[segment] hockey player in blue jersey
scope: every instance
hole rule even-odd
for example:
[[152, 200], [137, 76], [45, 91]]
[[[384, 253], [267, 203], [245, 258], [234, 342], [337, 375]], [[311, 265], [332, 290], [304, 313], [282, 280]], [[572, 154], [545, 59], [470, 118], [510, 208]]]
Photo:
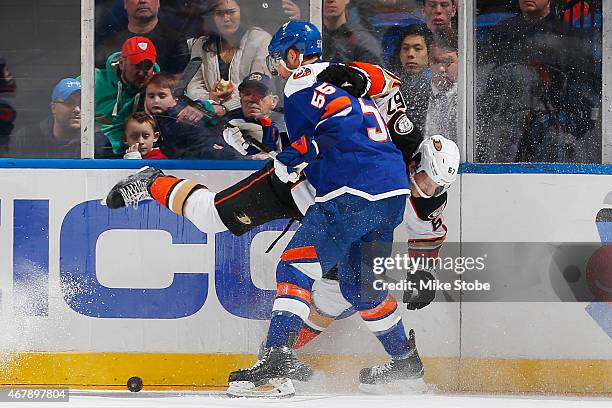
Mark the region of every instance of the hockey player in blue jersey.
[[[153, 171], [150, 177], [144, 175], [148, 170], [140, 172], [118, 183], [110, 192], [106, 202], [112, 208], [120, 208], [149, 196], [176, 212], [187, 217], [201, 229], [208, 232], [228, 230], [239, 236], [251, 227], [273, 219], [291, 217], [302, 218], [297, 213], [304, 213], [313, 198], [302, 201], [305, 197], [298, 190], [309, 182], [282, 184], [276, 181], [271, 168], [267, 166], [243, 181], [219, 193], [211, 193], [204, 186], [192, 181], [163, 176], [160, 171]], [[432, 229], [430, 214], [445, 203], [444, 190], [453, 182], [458, 162], [458, 152], [455, 144], [447, 140], [455, 150], [448, 158], [443, 137], [421, 143], [415, 159], [419, 165], [409, 173], [415, 184], [414, 188], [420, 197], [411, 205], [417, 213], [407, 215], [414, 237], [426, 237], [425, 241], [443, 239], [444, 235], [441, 229]], [[393, 85], [385, 90], [385, 73], [377, 66], [366, 67], [362, 65], [361, 69], [369, 72], [367, 89], [359, 86], [360, 79], [352, 87], [361, 89], [353, 93], [359, 95], [367, 93], [379, 105], [395, 141], [402, 149], [406, 158], [411, 158], [415, 148], [410, 147], [410, 143], [421, 139], [420, 134], [414, 134], [409, 122], [401, 119], [401, 110], [397, 110]], [[392, 384], [399, 380], [418, 377], [423, 371], [412, 336], [410, 336], [411, 358], [404, 361], [395, 359], [383, 366], [364, 369], [360, 374], [360, 387], [377, 388], [377, 385]], [[330, 292], [320, 288], [312, 296], [313, 304], [311, 310], [320, 310], [335, 317], [336, 305], [351, 305], [342, 300], [333, 301], [334, 296], [343, 299], [340, 290]], [[421, 308], [432, 300], [420, 293], [404, 299], [409, 308]], [[326, 75], [339, 85], [348, 86], [344, 67], [338, 67], [338, 75]], [[236, 214], [248, 214], [253, 222], [246, 226], [236, 218]], [[295, 346], [303, 345], [306, 338], [301, 336], [310, 330], [301, 330]], [[298, 379], [303, 373], [288, 373], [288, 376]], [[368, 325], [376, 326], [379, 319], [371, 319]], [[394, 300], [390, 299], [385, 304], [394, 308]], [[447, 174], [446, 166], [453, 166], [454, 171]], [[146, 188], [138, 189], [136, 185], [142, 181]], [[325, 284], [317, 280], [325, 288], [331, 287], [329, 281]], [[251, 204], [265, 201], [265, 206]], [[400, 381], [401, 389], [409, 384]], [[401, 144], [402, 133], [407, 136]], [[385, 323], [394, 319], [381, 319]], [[331, 279], [329, 272], [325, 277]]]
[[[293, 218], [301, 220], [308, 207], [314, 203], [314, 191], [303, 177], [297, 183], [282, 183], [273, 173], [273, 163], [269, 162], [265, 167], [217, 194], [195, 180], [187, 180], [165, 175], [159, 170], [148, 167], [118, 182], [109, 193], [105, 203], [111, 208], [123, 208], [144, 199], [152, 198], [174, 212], [189, 219], [200, 230], [207, 233], [227, 231], [239, 236], [256, 227], [272, 220], [282, 218]], [[409, 238], [408, 247], [410, 257], [428, 256], [435, 257], [446, 236], [446, 228], [441, 218], [447, 197], [446, 191], [456, 178], [459, 162], [459, 151], [455, 143], [438, 135], [425, 139], [418, 147], [409, 165], [412, 191], [405, 215]], [[300, 330], [293, 344], [294, 349], [302, 347], [314, 338], [348, 308], [353, 306], [344, 299], [337, 281], [337, 269], [333, 268], [313, 284], [312, 302], [308, 319]], [[360, 391], [380, 393], [397, 390], [404, 392], [422, 390], [425, 385], [414, 380], [422, 370], [412, 329], [408, 342], [412, 351], [410, 376], [413, 381], [404, 381], [407, 373], [396, 370], [399, 366], [392, 364], [363, 369], [360, 374]], [[403, 300], [409, 310], [423, 308], [434, 299], [435, 291], [404, 292]], [[309, 380], [313, 370], [298, 362], [295, 371], [290, 374], [291, 378], [301, 381]], [[431, 270], [425, 268], [407, 276], [408, 280], [416, 282], [435, 279]], [[241, 221], [245, 216], [250, 220], [247, 224]]]
[[284, 93], [285, 119], [291, 145], [275, 157], [275, 174], [283, 181], [296, 180], [301, 167], [316, 191], [315, 202], [307, 211], [302, 222], [283, 254], [277, 268], [277, 292], [266, 342], [266, 353], [253, 367], [232, 372], [229, 377], [229, 394], [239, 396], [258, 395], [257, 386], [270, 383], [280, 395], [295, 393], [290, 379], [298, 364], [291, 347], [310, 310], [312, 284], [334, 266], [338, 264], [338, 278], [342, 295], [359, 313], [392, 358], [390, 364], [403, 379], [421, 379], [422, 364], [410, 346], [395, 301], [387, 292], [375, 290], [372, 284], [376, 277], [363, 258], [365, 247], [372, 248], [376, 243], [377, 253], [368, 256], [388, 256], [395, 227], [401, 223], [409, 189], [405, 166], [400, 152], [391, 141], [386, 127], [376, 107], [369, 101], [357, 98], [331, 84], [317, 80], [317, 75], [329, 65], [319, 61], [321, 53], [321, 35], [312, 23], [295, 21], [284, 24], [270, 41], [268, 59], [271, 70], [287, 80]]

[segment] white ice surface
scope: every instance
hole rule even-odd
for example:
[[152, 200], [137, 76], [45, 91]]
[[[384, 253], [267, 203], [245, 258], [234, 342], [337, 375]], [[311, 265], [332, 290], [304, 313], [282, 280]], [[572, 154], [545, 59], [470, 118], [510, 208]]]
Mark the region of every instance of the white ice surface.
[[39, 408], [79, 407], [84, 408], [110, 408], [114, 407], [131, 408], [141, 407], [146, 408], [194, 407], [217, 408], [233, 407], [238, 408], [284, 407], [291, 408], [369, 408], [379, 406], [386, 408], [553, 408], [612, 408], [612, 399], [604, 398], [513, 396], [444, 395], [396, 395], [390, 396], [356, 395], [318, 395], [298, 396], [288, 399], [258, 399], [228, 398], [221, 392], [179, 392], [145, 391], [137, 393], [130, 393], [126, 391], [71, 391], [70, 402], [58, 403], [24, 402], [0, 403], [0, 407]]

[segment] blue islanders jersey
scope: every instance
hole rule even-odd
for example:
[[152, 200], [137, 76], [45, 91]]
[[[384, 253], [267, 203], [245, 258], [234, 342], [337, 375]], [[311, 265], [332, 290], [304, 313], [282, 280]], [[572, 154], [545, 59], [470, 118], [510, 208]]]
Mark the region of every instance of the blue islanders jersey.
[[317, 75], [329, 65], [328, 63], [316, 63], [302, 66], [293, 73], [286, 83], [284, 94], [285, 120], [290, 142], [299, 140], [304, 136], [309, 140], [314, 140], [318, 147], [319, 155], [305, 168], [305, 174], [316, 190], [315, 202], [327, 201], [346, 193], [355, 195], [374, 201], [397, 195], [409, 194], [409, 185], [405, 165], [400, 152], [392, 142], [385, 124], [375, 105], [369, 100], [355, 98], [340, 88], [328, 83], [317, 81]]

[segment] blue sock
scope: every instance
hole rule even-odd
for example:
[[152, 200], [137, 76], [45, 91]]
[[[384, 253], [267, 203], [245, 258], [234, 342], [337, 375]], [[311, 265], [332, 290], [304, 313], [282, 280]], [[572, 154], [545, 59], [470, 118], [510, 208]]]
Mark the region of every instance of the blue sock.
[[295, 337], [303, 325], [303, 320], [298, 316], [292, 313], [285, 311], [274, 311], [270, 324], [270, 325], [266, 342], [266, 348], [277, 346], [288, 346], [290, 341], [289, 337], [292, 333]]
[[375, 334], [379, 341], [380, 341], [387, 352], [392, 358], [404, 358], [409, 354], [408, 341], [401, 319], [397, 324], [387, 331]]

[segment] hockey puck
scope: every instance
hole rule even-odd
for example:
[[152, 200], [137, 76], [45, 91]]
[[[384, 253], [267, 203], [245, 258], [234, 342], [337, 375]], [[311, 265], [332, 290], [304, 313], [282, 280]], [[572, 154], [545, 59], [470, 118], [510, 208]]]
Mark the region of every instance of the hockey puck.
[[141, 378], [137, 376], [136, 376], [129, 378], [127, 382], [127, 387], [129, 391], [134, 392], [139, 392], [143, 387], [143, 382]]

